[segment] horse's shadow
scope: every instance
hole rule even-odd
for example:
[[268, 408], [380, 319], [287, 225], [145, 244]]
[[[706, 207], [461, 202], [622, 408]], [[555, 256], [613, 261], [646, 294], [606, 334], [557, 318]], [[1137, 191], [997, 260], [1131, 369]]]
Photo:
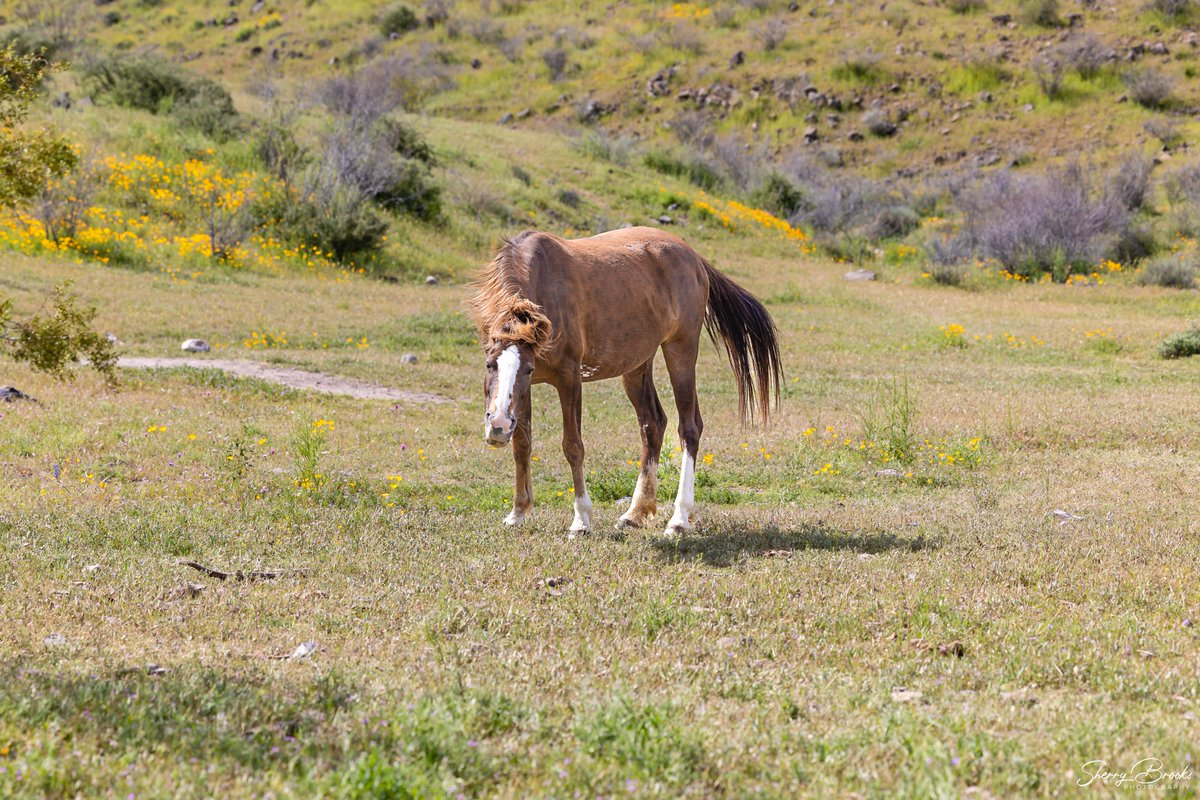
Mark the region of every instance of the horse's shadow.
[[892, 551], [916, 551], [938, 548], [937, 543], [922, 535], [904, 536], [886, 530], [842, 532], [821, 522], [807, 523], [785, 528], [774, 525], [754, 525], [723, 521], [708, 524], [678, 537], [656, 537], [651, 544], [661, 557], [670, 561], [699, 561], [713, 567], [726, 567], [755, 558], [772, 557], [787, 557], [796, 552], [808, 550], [849, 551], [864, 554], [877, 554]]

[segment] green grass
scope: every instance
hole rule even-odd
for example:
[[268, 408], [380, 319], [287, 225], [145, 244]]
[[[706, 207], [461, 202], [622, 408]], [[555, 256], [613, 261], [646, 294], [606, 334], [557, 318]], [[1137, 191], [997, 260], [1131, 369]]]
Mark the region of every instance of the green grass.
[[[10, 363], [3, 378], [42, 401], [0, 408], [0, 797], [281, 797], [960, 797], [1074, 796], [1085, 762], [1103, 758], [1121, 769], [1152, 755], [1174, 770], [1196, 760], [1198, 655], [1194, 520], [1200, 508], [1188, 481], [1200, 432], [1200, 365], [1157, 353], [1200, 309], [1196, 294], [1137, 286], [1122, 274], [1095, 286], [1020, 285], [976, 269], [964, 290], [924, 280], [921, 256], [895, 245], [879, 282], [847, 284], [841, 265], [759, 227], [729, 231], [698, 210], [691, 171], [622, 156], [610, 138], [580, 145], [553, 130], [571, 109], [545, 110], [561, 94], [636, 86], [675, 56], [659, 43], [630, 54], [629, 36], [652, 32], [648, 4], [633, 4], [586, 28], [598, 42], [571, 57], [586, 68], [555, 86], [528, 86], [528, 67], [443, 26], [409, 32], [384, 52], [431, 42], [459, 63], [476, 53], [486, 62], [409, 119], [435, 146], [448, 203], [441, 225], [394, 218], [389, 249], [400, 283], [326, 272], [208, 269], [188, 274], [7, 253], [0, 285], [24, 314], [66, 277], [132, 355], [172, 355], [193, 334], [220, 345], [217, 356], [257, 358], [445, 396], [450, 404], [365, 401], [290, 390], [209, 370], [130, 371], [117, 392], [85, 373], [65, 387]], [[666, 214], [699, 251], [765, 300], [779, 327], [786, 377], [775, 423], [762, 431], [739, 427], [733, 381], [721, 354], [703, 344], [698, 375], [705, 427], [697, 473], [698, 529], [674, 540], [660, 537], [680, 474], [673, 404], [661, 360], [655, 376], [668, 416], [655, 529], [612, 530], [636, 480], [640, 441], [631, 406], [616, 381], [585, 387], [586, 484], [596, 505], [597, 531], [569, 541], [573, 480], [560, 454], [560, 411], [552, 389], [533, 390], [535, 515], [518, 531], [501, 526], [511, 502], [511, 457], [480, 439], [482, 357], [464, 306], [469, 278], [504, 236], [532, 226], [571, 236]], [[958, 148], [977, 132], [1039, 143], [1047, 119], [1064, 132], [1108, 109], [1107, 83], [1022, 117], [1020, 88], [1001, 81], [990, 90], [1014, 128], [969, 110], [948, 137], [937, 118], [890, 146], [915, 159], [910, 141]], [[172, 54], [201, 50], [196, 69], [240, 76], [255, 63], [236, 46], [239, 29], [208, 26], [198, 5], [141, 6], [106, 41], [156, 41]], [[212, 142], [144, 113], [107, 109], [45, 115], [104, 153], [151, 152], [172, 162], [202, 154]], [[284, 10], [277, 34], [309, 47], [316, 18], [343, 57], [378, 23], [373, 5], [320, 3]], [[848, 11], [835, 3], [791, 35], [797, 52], [812, 43], [812, 76], [824, 91], [841, 47], [890, 53], [864, 25], [860, 42], [833, 41]], [[937, 37], [991, 24], [987, 14], [942, 18], [939, 7], [903, 3], [913, 44], [952, 53]], [[887, 57], [890, 74], [954, 74], [963, 100], [984, 89], [954, 58]], [[561, 10], [530, 3], [492, 7], [507, 32], [563, 23]], [[656, 125], [678, 110], [671, 96], [643, 104], [645, 120], [624, 104], [603, 124]], [[282, 570], [277, 580], [219, 582], [176, 562], [183, 557], [222, 569]], [[750, 35], [742, 24], [683, 70], [673, 86], [697, 84], [703, 66]], [[1146, 115], [1119, 107], [1101, 138], [1126, 141]], [[258, 168], [250, 141], [211, 154], [225, 169]], [[518, 95], [537, 112], [522, 128], [493, 124]], [[326, 75], [326, 59], [293, 59], [292, 81]], [[756, 77], [795, 71], [747, 50]], [[1124, 8], [1112, 20], [1089, 13], [1087, 25], [1106, 31], [1133, 18]], [[305, 659], [283, 659], [305, 641], [319, 646]], [[456, 13], [476, 19], [483, 7], [461, 2]], [[942, 327], [963, 326], [951, 347]], [[1082, 517], [1059, 525], [1056, 508]], [[1018, 57], [1031, 46], [1016, 30]]]

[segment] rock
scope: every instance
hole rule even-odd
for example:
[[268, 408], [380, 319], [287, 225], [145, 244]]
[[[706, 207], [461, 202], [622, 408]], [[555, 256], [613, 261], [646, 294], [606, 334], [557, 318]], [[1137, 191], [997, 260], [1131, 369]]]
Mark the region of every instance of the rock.
[[875, 473], [875, 477], [899, 477], [901, 473], [898, 470], [891, 468], [877, 470]]
[[434, 286], [439, 284], [439, 281], [437, 277], [433, 275], [428, 275], [425, 280], [425, 284], [429, 286]]
[[33, 402], [37, 402], [35, 399], [15, 387], [5, 386], [0, 386], [0, 401], [7, 402], [13, 402], [19, 400], [23, 400]]
[[675, 73], [675, 67], [671, 66], [658, 72], [647, 81], [647, 92], [652, 96], [658, 97], [668, 95], [670, 90], [669, 84]]
[[873, 271], [862, 268], [859, 268], [846, 273], [844, 277], [848, 281], [872, 281], [876, 279], [876, 275]]
[[864, 136], [860, 132], [856, 130], [851, 130], [847, 135], [847, 140], [854, 142], [859, 142], [864, 140]]
[[64, 91], [63, 93], [52, 101], [52, 106], [69, 110], [72, 105], [72, 100], [69, 93]]
[[734, 68], [745, 63], [745, 54], [743, 50], [737, 50], [731, 58], [729, 62], [729, 67]]
[[66, 637], [59, 633], [52, 633], [43, 639], [43, 644], [49, 647], [60, 647], [68, 644]]
[[473, 70], [477, 70], [481, 68], [483, 63], [479, 58], [474, 58], [470, 61], [470, 65]]
[[1169, 51], [1164, 42], [1159, 41], [1151, 44], [1146, 47], [1146, 51], [1155, 55], [1168, 55]]
[[400, 360], [402, 364], [414, 364], [418, 363], [418, 358], [416, 354], [410, 352], [402, 355]]
[[1082, 27], [1084, 24], [1084, 18], [1083, 14], [1077, 13], [1070, 13], [1066, 19], [1068, 28]]
[[811, 126], [805, 129], [803, 137], [804, 142], [810, 144], [819, 141], [819, 135], [817, 129]]
[[506, 125], [512, 123], [514, 118], [513, 113], [506, 113], [499, 118], [498, 123], [502, 125]]
[[669, 225], [674, 224], [673, 218], [668, 215], [664, 214], [657, 218], [657, 223], [664, 225]]
[[516, 118], [517, 120], [521, 120], [525, 119], [531, 115], [531, 109], [525, 108], [517, 113]]
[[181, 351], [198, 353], [211, 351], [211, 346], [205, 341], [201, 339], [188, 339], [181, 344]]
[[124, 344], [114, 333], [110, 332], [105, 332], [105, 339], [110, 343], [117, 346]]

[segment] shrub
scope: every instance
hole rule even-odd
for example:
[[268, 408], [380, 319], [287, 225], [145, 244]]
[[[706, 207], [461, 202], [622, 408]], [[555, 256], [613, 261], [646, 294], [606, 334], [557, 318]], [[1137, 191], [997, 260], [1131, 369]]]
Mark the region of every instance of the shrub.
[[965, 283], [967, 272], [965, 264], [961, 262], [952, 262], [944, 263], [932, 260], [926, 267], [927, 273], [936, 284], [956, 287], [961, 286]]
[[236, 112], [229, 92], [216, 81], [186, 72], [175, 65], [153, 57], [146, 56], [134, 58], [113, 58], [94, 62], [86, 68], [85, 81], [96, 94], [107, 96], [118, 105], [145, 110], [155, 114], [171, 113], [184, 125], [198, 129], [215, 138], [228, 139], [235, 131]]
[[861, 51], [844, 53], [839, 64], [832, 69], [832, 77], [852, 83], [873, 84], [881, 82], [887, 75], [886, 71], [880, 66], [881, 56], [869, 48]]
[[338, 181], [316, 167], [310, 167], [299, 184], [286, 193], [280, 193], [269, 198], [254, 211], [259, 218], [270, 221], [267, 226], [275, 231], [280, 239], [291, 242], [301, 242], [330, 253], [340, 263], [349, 263], [378, 252], [382, 247], [389, 226], [357, 190]]
[[1158, 140], [1164, 150], [1170, 150], [1181, 144], [1183, 139], [1179, 123], [1170, 117], [1162, 116], [1155, 116], [1145, 122], [1142, 127], [1146, 132]]
[[1172, 19], [1177, 19], [1189, 17], [1196, 8], [1195, 0], [1151, 0], [1146, 5], [1147, 9], [1161, 14], [1165, 17]]
[[316, 98], [332, 112], [370, 122], [380, 118], [398, 107], [415, 108], [426, 98], [452, 87], [454, 82], [440, 52], [423, 46], [418, 53], [378, 60], [354, 72], [334, 77], [317, 86]]
[[406, 5], [398, 3], [386, 8], [380, 17], [379, 30], [385, 37], [396, 37], [419, 27], [420, 23], [415, 13]]
[[666, 149], [656, 149], [647, 152], [643, 158], [643, 163], [648, 167], [664, 174], [686, 179], [694, 185], [707, 191], [715, 190], [721, 183], [720, 175], [708, 164], [699, 158], [684, 156]]
[[789, 221], [794, 225], [804, 225], [816, 231], [831, 234], [847, 234], [871, 225], [883, 211], [897, 204], [897, 197], [880, 183], [839, 173], [835, 174], [808, 157], [791, 157], [784, 165], [783, 173], [798, 186], [804, 187], [805, 200], [790, 216]]
[[1049, 27], [1055, 27], [1061, 24], [1059, 16], [1059, 0], [1021, 0], [1019, 7], [1020, 19], [1027, 24]]
[[1162, 256], [1150, 260], [1143, 265], [1137, 276], [1137, 281], [1140, 285], [1184, 289], [1195, 289], [1198, 266], [1195, 254], [1181, 252]]
[[916, 212], [907, 206], [897, 205], [883, 210], [868, 227], [866, 233], [874, 241], [905, 236], [920, 225], [920, 219]]
[[776, 17], [754, 26], [753, 33], [765, 51], [771, 52], [784, 43], [788, 35], [788, 24], [785, 18]]
[[1062, 94], [1062, 84], [1065, 77], [1065, 67], [1062, 61], [1053, 55], [1036, 57], [1032, 64], [1033, 73], [1040, 89], [1045, 97], [1049, 100], [1058, 100]]
[[705, 36], [691, 23], [676, 22], [660, 28], [658, 35], [662, 42], [672, 48], [693, 55], [701, 55], [705, 48]]
[[1164, 339], [1160, 344], [1158, 352], [1163, 359], [1174, 359], [1193, 356], [1200, 353], [1200, 328], [1194, 327], [1186, 331], [1175, 334]]
[[585, 131], [574, 143], [574, 149], [589, 157], [614, 163], [620, 165], [627, 164], [634, 149], [634, 141], [626, 136], [613, 136], [600, 127], [596, 126]]
[[806, 202], [802, 191], [787, 177], [777, 172], [771, 171], [748, 198], [752, 206], [764, 209], [779, 217], [785, 218], [789, 217]]
[[1130, 99], [1134, 102], [1146, 108], [1155, 109], [1163, 108], [1169, 104], [1174, 86], [1174, 81], [1170, 76], [1151, 67], [1128, 71], [1123, 77]]
[[964, 217], [962, 240], [949, 249], [953, 253], [967, 248], [985, 258], [993, 259], [1015, 274], [1030, 276], [1049, 271], [1059, 281], [1077, 269], [1088, 269], [1111, 252], [1129, 226], [1128, 210], [1109, 192], [1100, 190], [1088, 177], [1082, 166], [1077, 163], [1042, 175], [1018, 177], [1006, 172], [992, 174], [956, 198], [956, 204]]
[[984, 10], [987, 6], [986, 0], [946, 0], [945, 5], [950, 11], [959, 14], [968, 14]]
[[404, 127], [394, 120], [365, 128], [349, 121], [334, 126], [325, 137], [322, 148], [321, 159], [324, 168], [332, 171], [337, 181], [353, 189], [363, 197], [377, 202], [384, 207], [429, 221], [437, 217], [441, 212], [440, 190], [433, 182], [426, 163], [415, 158], [408, 158], [397, 152], [398, 147], [413, 146]]
[[516, 63], [523, 58], [526, 41], [523, 35], [517, 35], [512, 37], [505, 37], [496, 43], [496, 47], [509, 62]]
[[568, 63], [568, 58], [567, 54], [564, 50], [557, 48], [553, 48], [542, 52], [541, 57], [549, 72], [552, 81], [556, 81], [560, 79]]
[[1123, 207], [1131, 211], [1140, 210], [1144, 205], [1150, 189], [1150, 179], [1154, 163], [1153, 159], [1138, 152], [1134, 151], [1127, 154], [1109, 177], [1108, 189]]
[[1056, 50], [1057, 56], [1067, 68], [1074, 71], [1084, 80], [1092, 80], [1098, 75], [1106, 63], [1114, 59], [1114, 51], [1093, 34], [1085, 34], [1065, 42]]
[[561, 189], [556, 192], [556, 199], [561, 203], [573, 209], [578, 207], [581, 201], [580, 195], [575, 191], [571, 189]]

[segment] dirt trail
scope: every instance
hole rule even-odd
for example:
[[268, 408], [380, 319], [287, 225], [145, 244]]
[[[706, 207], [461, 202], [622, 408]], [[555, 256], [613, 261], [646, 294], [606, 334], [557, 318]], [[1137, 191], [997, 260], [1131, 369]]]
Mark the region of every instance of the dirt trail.
[[175, 368], [216, 369], [240, 377], [254, 378], [293, 388], [366, 399], [440, 403], [450, 402], [449, 398], [434, 393], [402, 390], [344, 377], [269, 364], [257, 361], [236, 359], [178, 358], [148, 358], [122, 357], [117, 366], [134, 369], [166, 369]]

